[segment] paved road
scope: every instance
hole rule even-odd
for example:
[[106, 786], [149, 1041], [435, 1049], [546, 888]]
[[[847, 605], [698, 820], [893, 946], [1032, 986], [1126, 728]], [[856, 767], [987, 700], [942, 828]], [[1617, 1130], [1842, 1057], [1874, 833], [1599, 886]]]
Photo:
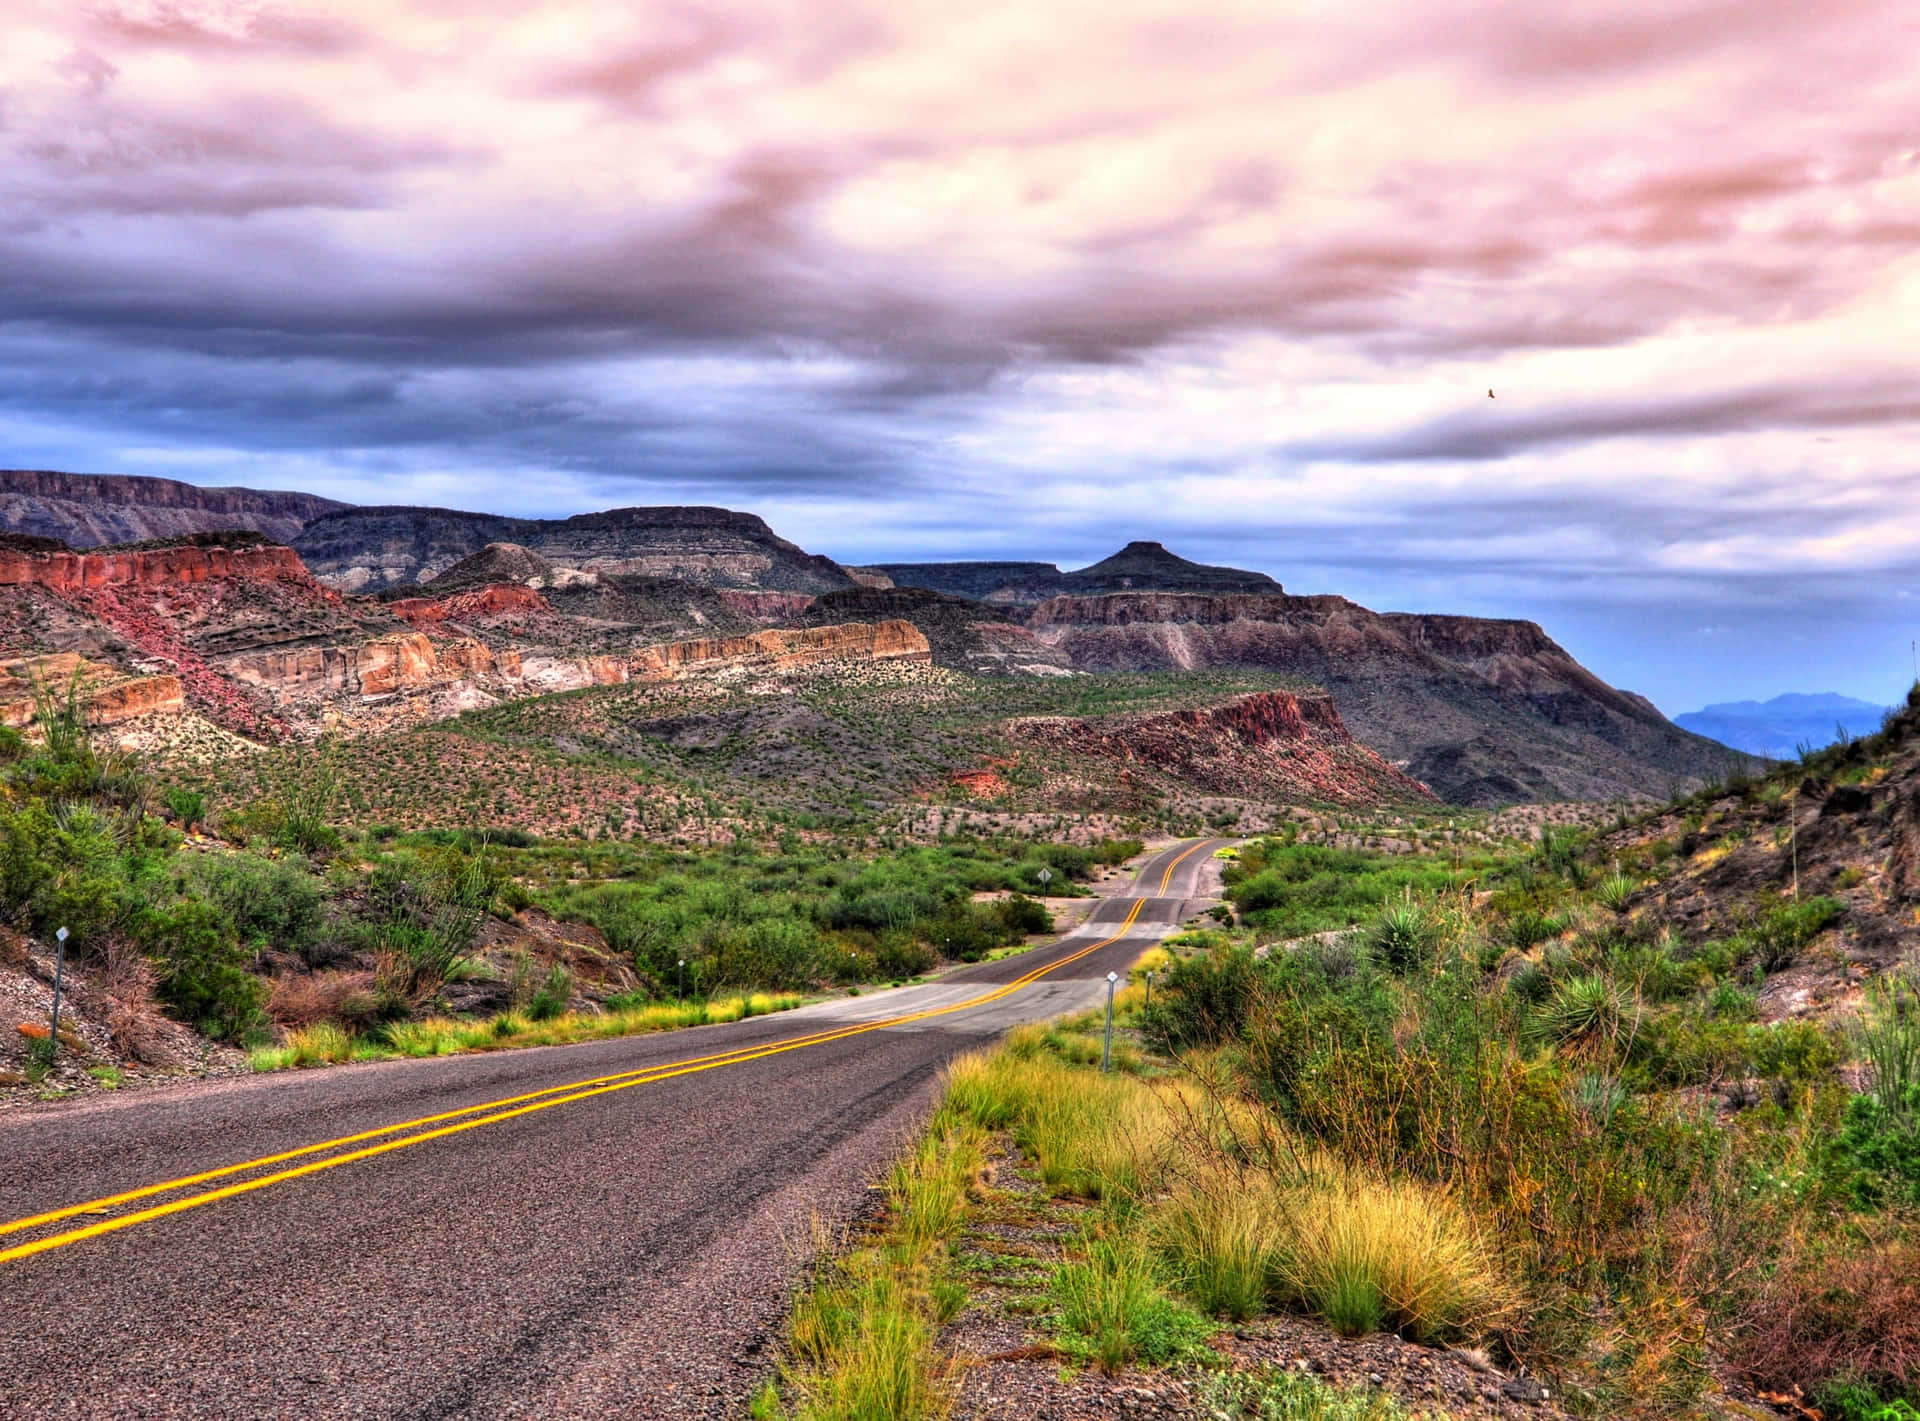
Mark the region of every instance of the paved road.
[[0, 1300], [0, 1416], [737, 1417], [768, 1366], [813, 1217], [850, 1218], [888, 1157], [924, 1116], [941, 1064], [1015, 1023], [1097, 1003], [1108, 971], [1125, 967], [1210, 890], [1213, 841], [1188, 842], [1151, 857], [1131, 887], [1054, 945], [919, 985], [730, 1025], [575, 1046], [277, 1074], [0, 1116]]

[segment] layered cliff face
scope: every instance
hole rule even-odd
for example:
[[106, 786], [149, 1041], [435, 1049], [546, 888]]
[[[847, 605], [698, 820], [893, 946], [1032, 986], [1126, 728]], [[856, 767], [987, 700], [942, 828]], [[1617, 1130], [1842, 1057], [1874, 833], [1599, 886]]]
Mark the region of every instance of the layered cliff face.
[[1076, 669], [1094, 671], [1255, 668], [1275, 670], [1318, 683], [1331, 691], [1352, 731], [1453, 803], [1491, 805], [1536, 799], [1606, 799], [1632, 796], [1665, 797], [1674, 787], [1724, 770], [1726, 750], [1673, 726], [1642, 698], [1606, 685], [1530, 622], [1372, 612], [1342, 598], [1130, 593], [1093, 598], [1062, 597], [1033, 608], [1027, 626], [1039, 640], [1061, 651]]
[[1065, 655], [1041, 642], [1029, 630], [1009, 620], [1010, 610], [920, 588], [871, 588], [863, 586], [830, 593], [813, 600], [798, 616], [805, 623], [822, 625], [851, 620], [898, 619], [913, 622], [929, 641], [933, 662], [952, 669], [985, 674], [1064, 674], [1068, 669]]
[[1310, 801], [1355, 805], [1432, 801], [1432, 792], [1350, 736], [1331, 697], [1319, 692], [1268, 691], [1245, 696], [1217, 707], [1102, 718], [1034, 717], [1009, 722], [1008, 733], [1017, 741], [1127, 764], [1146, 778], [1232, 797], [1284, 802]]
[[854, 623], [795, 630], [766, 630], [742, 637], [701, 639], [644, 648], [633, 655], [629, 671], [633, 679], [656, 680], [674, 679], [692, 673], [726, 669], [782, 671], [825, 662], [931, 661], [928, 639], [910, 622], [895, 620], [875, 623]]
[[151, 715], [176, 716], [185, 709], [185, 691], [178, 677], [170, 675], [127, 675], [114, 668], [70, 653], [0, 661], [0, 725], [20, 730], [35, 723], [43, 697], [59, 711], [70, 695], [79, 699], [88, 725], [107, 728]]
[[414, 508], [361, 508], [330, 514], [306, 526], [293, 543], [315, 575], [343, 591], [374, 591], [399, 582], [426, 582], [494, 544], [511, 544], [556, 569], [670, 579], [706, 586], [817, 593], [852, 585], [852, 578], [830, 559], [813, 556], [778, 536], [757, 516], [715, 507], [622, 508], [560, 520], [520, 519], [450, 510]]
[[96, 552], [61, 550], [27, 551], [0, 546], [0, 586], [37, 585], [61, 593], [108, 588], [157, 588], [204, 583], [218, 579], [243, 578], [254, 581], [292, 580], [311, 585], [306, 569], [292, 549], [266, 543], [226, 546], [187, 541], [164, 547]]
[[238, 529], [259, 533], [282, 543], [289, 542], [315, 517], [348, 506], [309, 494], [224, 487], [201, 487], [168, 479], [0, 469], [0, 531], [54, 538], [75, 548]]
[[300, 647], [258, 652], [231, 658], [223, 668], [237, 680], [273, 693], [284, 704], [331, 694], [355, 695], [371, 699], [453, 683], [518, 682], [522, 675], [521, 656], [516, 650], [496, 651], [469, 637], [438, 645], [421, 632], [380, 636], [357, 645]]

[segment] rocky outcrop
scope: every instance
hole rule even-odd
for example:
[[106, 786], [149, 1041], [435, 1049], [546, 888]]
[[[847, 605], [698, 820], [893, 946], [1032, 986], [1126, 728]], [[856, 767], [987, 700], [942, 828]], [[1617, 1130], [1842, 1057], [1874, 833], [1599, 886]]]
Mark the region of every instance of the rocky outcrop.
[[1352, 738], [1328, 694], [1277, 690], [1251, 694], [1217, 706], [1151, 714], [1097, 718], [1031, 717], [1008, 723], [1012, 738], [1057, 750], [1126, 762], [1139, 775], [1232, 796], [1272, 801], [1365, 804], [1433, 800], [1431, 791]]
[[769, 630], [742, 637], [696, 639], [646, 648], [635, 654], [628, 666], [632, 679], [667, 680], [693, 673], [731, 669], [782, 670], [809, 664], [834, 661], [931, 661], [928, 640], [909, 622], [894, 620], [875, 623], [855, 623], [795, 630]]
[[812, 556], [775, 534], [759, 517], [717, 507], [622, 508], [558, 520], [521, 519], [449, 510], [417, 508], [362, 508], [326, 515], [306, 527], [294, 543], [317, 577], [344, 591], [376, 591], [393, 583], [426, 581], [495, 544], [509, 544], [560, 570], [671, 579], [707, 586], [815, 593], [852, 585], [851, 577], [830, 559]]
[[70, 693], [78, 696], [85, 709], [86, 723], [98, 727], [117, 725], [147, 715], [176, 715], [185, 709], [185, 690], [178, 676], [169, 675], [127, 676], [108, 666], [70, 654], [53, 655], [0, 661], [0, 724], [19, 730], [34, 723], [43, 694], [58, 707]]
[[1059, 597], [1032, 608], [1026, 626], [1082, 671], [1256, 669], [1280, 672], [1324, 686], [1335, 696], [1352, 731], [1452, 802], [1488, 806], [1527, 800], [1601, 800], [1635, 796], [1664, 797], [1676, 786], [1724, 771], [1727, 751], [1677, 728], [1642, 698], [1605, 684], [1531, 622], [1417, 614], [1379, 614], [1339, 597], [1208, 595], [1136, 592], [1096, 597]]
[[787, 621], [804, 615], [817, 599], [810, 593], [753, 591], [727, 588], [718, 590], [718, 595], [723, 605], [739, 615], [756, 621], [769, 622]]
[[[106, 588], [151, 588], [202, 583], [225, 578], [311, 582], [307, 570], [293, 549], [268, 543], [243, 546], [202, 545], [189, 541], [166, 547], [96, 553], [67, 551], [25, 552], [0, 547], [0, 586], [33, 584], [64, 593]], [[316, 585], [315, 594], [325, 595]]]
[[0, 530], [52, 538], [78, 548], [229, 530], [253, 531], [287, 544], [314, 518], [348, 505], [309, 494], [230, 487], [204, 487], [162, 478], [0, 469]]
[[857, 587], [822, 595], [803, 613], [804, 622], [819, 625], [858, 620], [897, 619], [911, 621], [927, 637], [935, 664], [978, 674], [1056, 674], [1068, 671], [1067, 656], [1036, 638], [1032, 632], [1007, 620], [1010, 610], [917, 587], [884, 588]]
[[271, 692], [283, 702], [336, 694], [356, 695], [368, 699], [385, 698], [405, 691], [491, 677], [518, 682], [523, 674], [518, 651], [495, 652], [477, 640], [464, 638], [438, 646], [421, 632], [409, 632], [377, 637], [356, 646], [316, 646], [257, 652], [231, 658], [225, 669], [240, 682]]

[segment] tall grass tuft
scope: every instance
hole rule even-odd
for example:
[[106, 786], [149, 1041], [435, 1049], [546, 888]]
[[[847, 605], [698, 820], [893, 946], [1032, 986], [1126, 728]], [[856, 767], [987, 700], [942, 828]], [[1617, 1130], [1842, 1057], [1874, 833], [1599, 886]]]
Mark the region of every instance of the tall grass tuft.
[[1390, 1329], [1417, 1341], [1459, 1337], [1493, 1325], [1513, 1310], [1515, 1297], [1491, 1260], [1489, 1249], [1464, 1210], [1440, 1190], [1411, 1180], [1381, 1181], [1326, 1156], [1313, 1161], [1298, 1183], [1286, 1190], [1274, 1281], [1283, 1299], [1317, 1314], [1348, 1336]]

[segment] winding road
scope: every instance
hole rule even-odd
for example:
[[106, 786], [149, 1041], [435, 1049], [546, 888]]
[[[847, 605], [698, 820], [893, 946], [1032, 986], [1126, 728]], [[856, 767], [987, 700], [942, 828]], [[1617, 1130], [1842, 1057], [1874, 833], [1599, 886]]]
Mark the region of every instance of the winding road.
[[1055, 944], [924, 983], [727, 1025], [578, 1045], [249, 1077], [0, 1116], [0, 1417], [738, 1417], [771, 1364], [793, 1278], [808, 1258], [812, 1221], [852, 1218], [890, 1156], [925, 1116], [940, 1066], [1018, 1023], [1096, 1005], [1108, 970], [1124, 970], [1213, 891], [1213, 840], [1183, 842], [1149, 857], [1129, 887]]

